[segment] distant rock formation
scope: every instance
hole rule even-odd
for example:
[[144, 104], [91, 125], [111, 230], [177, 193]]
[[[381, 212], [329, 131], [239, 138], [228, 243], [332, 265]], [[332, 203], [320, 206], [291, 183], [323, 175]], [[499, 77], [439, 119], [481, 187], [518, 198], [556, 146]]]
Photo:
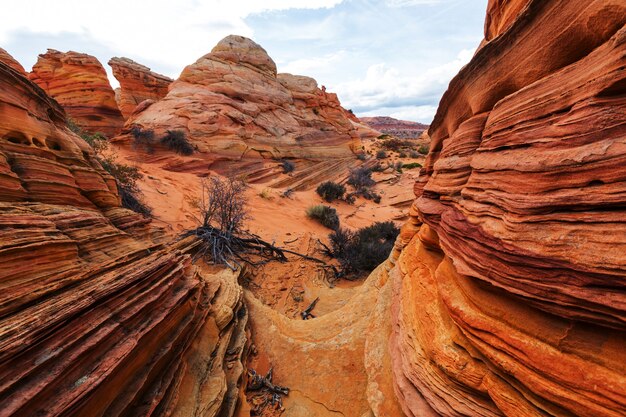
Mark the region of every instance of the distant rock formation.
[[50, 416], [67, 415], [100, 416], [229, 416], [234, 414], [243, 372], [241, 358], [245, 351], [247, 315], [236, 276], [229, 272], [213, 274], [192, 263], [189, 253], [198, 242], [193, 239], [168, 243], [160, 230], [150, 227], [150, 220], [121, 207], [114, 179], [101, 168], [90, 146], [66, 127], [64, 110], [41, 89], [5, 63], [0, 61], [0, 416]]
[[394, 136], [400, 138], [418, 138], [423, 132], [427, 130], [429, 126], [421, 123], [409, 121], [400, 120], [385, 116], [377, 116], [375, 117], [361, 117], [360, 121], [372, 128], [382, 133]]
[[5, 50], [1, 48], [0, 49], [0, 62], [2, 62], [6, 64], [14, 69], [23, 75], [26, 75], [26, 72], [22, 65], [16, 60]]
[[124, 124], [124, 120], [115, 100], [115, 94], [110, 84], [103, 66], [96, 58], [90, 55], [70, 51], [65, 53], [50, 49], [45, 54], [41, 54], [29, 75], [30, 79], [36, 83], [60, 104], [74, 121], [84, 129], [92, 133], [101, 132], [110, 137], [119, 133]]
[[163, 75], [153, 72], [149, 68], [134, 61], [128, 58], [123, 58], [113, 57], [108, 63], [113, 70], [113, 74], [120, 84], [119, 95], [116, 95], [118, 106], [123, 116], [127, 119], [133, 112], [138, 105], [145, 100], [152, 100], [157, 101], [164, 97], [168, 91], [168, 87], [173, 81], [172, 79]]
[[415, 187], [416, 199], [401, 238], [407, 245], [390, 275], [394, 277], [392, 310], [393, 332], [390, 345], [397, 398], [407, 416], [621, 416], [626, 414], [626, 76], [626, 5], [622, 0], [582, 1], [537, 0], [517, 1], [490, 0], [484, 42], [471, 61], [452, 80], [430, 128], [430, 152]]
[[208, 152], [239, 159], [244, 156], [265, 157], [339, 158], [352, 155], [355, 147], [360, 143], [359, 134], [339, 102], [336, 95], [320, 89], [312, 78], [288, 74], [277, 74], [275, 64], [262, 47], [247, 38], [231, 35], [222, 40], [212, 51], [184, 69], [178, 80], [172, 84], [166, 97], [153, 104], [145, 106], [127, 121], [126, 132], [134, 125], [147, 129], [153, 129], [158, 135], [170, 129], [182, 129], [200, 152]]

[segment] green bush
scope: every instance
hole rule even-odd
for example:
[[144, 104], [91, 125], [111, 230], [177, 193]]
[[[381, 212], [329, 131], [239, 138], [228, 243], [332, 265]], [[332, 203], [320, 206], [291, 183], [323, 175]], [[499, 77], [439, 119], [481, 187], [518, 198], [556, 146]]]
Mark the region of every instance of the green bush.
[[378, 159], [383, 159], [387, 157], [387, 153], [383, 150], [382, 149], [378, 151], [377, 150], [376, 157]]
[[429, 146], [427, 145], [421, 145], [418, 150], [419, 153], [425, 155], [427, 155], [429, 152]]
[[122, 206], [136, 212], [141, 214], [146, 217], [151, 216], [151, 209], [140, 200], [139, 196], [141, 192], [136, 183], [142, 176], [137, 167], [133, 167], [128, 165], [117, 163], [115, 155], [110, 153], [105, 157], [103, 153], [108, 147], [109, 143], [104, 135], [100, 133], [90, 134], [84, 131], [74, 122], [69, 118], [67, 122], [69, 128], [84, 139], [94, 150], [98, 161], [104, 170], [105, 170], [115, 179]]
[[414, 162], [413, 163], [405, 164], [401, 167], [404, 169], [408, 169], [421, 168], [422, 166], [420, 163]]
[[194, 150], [193, 146], [187, 139], [184, 131], [180, 130], [167, 130], [166, 135], [161, 138], [160, 142], [169, 149], [179, 154], [184, 155], [189, 155], [193, 154]]
[[385, 140], [381, 143], [381, 147], [388, 150], [397, 152], [404, 148], [408, 148], [410, 149], [414, 147], [414, 142], [407, 140], [403, 140], [396, 138], [393, 138]]
[[329, 235], [331, 243], [331, 253], [340, 263], [344, 273], [349, 273], [370, 272], [387, 259], [392, 249], [399, 231], [393, 222], [376, 222], [371, 226], [360, 229], [356, 232], [352, 232], [346, 229], [339, 228]]
[[327, 181], [319, 185], [316, 190], [317, 194], [321, 197], [327, 202], [331, 202], [338, 199], [342, 199], [346, 191], [345, 187], [342, 185], [331, 181]]
[[335, 230], [339, 228], [340, 223], [339, 218], [335, 209], [331, 207], [323, 205], [316, 205], [308, 208], [306, 212], [307, 216], [317, 221], [324, 226], [331, 229]]
[[295, 164], [292, 162], [287, 160], [283, 160], [282, 159], [281, 164], [283, 171], [284, 174], [289, 173], [294, 171], [295, 169]]
[[361, 168], [352, 169], [348, 179], [346, 183], [352, 186], [356, 189], [373, 186], [376, 182], [371, 178], [372, 170], [366, 167], [359, 167]]
[[155, 137], [153, 129], [145, 129], [145, 130], [138, 126], [133, 126], [130, 131], [133, 138], [133, 142], [132, 144], [134, 149], [142, 149], [149, 154], [154, 152]]

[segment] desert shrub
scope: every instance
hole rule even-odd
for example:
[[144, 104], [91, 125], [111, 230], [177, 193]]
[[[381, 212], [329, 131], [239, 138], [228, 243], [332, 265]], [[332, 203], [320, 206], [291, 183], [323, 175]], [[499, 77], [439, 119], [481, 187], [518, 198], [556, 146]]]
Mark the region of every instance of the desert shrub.
[[394, 166], [394, 168], [396, 171], [401, 173], [402, 171], [403, 166], [403, 162], [401, 161], [397, 161]]
[[132, 144], [134, 149], [142, 149], [149, 154], [154, 152], [155, 137], [153, 129], [143, 129], [138, 126], [133, 126], [130, 131], [133, 138], [133, 142]]
[[356, 196], [360, 196], [369, 200], [373, 200], [375, 203], [379, 203], [381, 199], [380, 195], [369, 188], [375, 185], [375, 181], [371, 178], [372, 170], [365, 167], [361, 167], [351, 170], [347, 183], [353, 187], [355, 191], [347, 196], [346, 201], [353, 202]]
[[294, 190], [291, 188], [289, 188], [285, 190], [281, 195], [282, 198], [291, 198], [291, 197], [293, 194]]
[[345, 187], [342, 185], [331, 181], [327, 181], [319, 185], [316, 190], [317, 194], [321, 196], [326, 202], [331, 202], [337, 199], [342, 199], [346, 191]]
[[423, 166], [419, 163], [415, 162], [411, 163], [405, 164], [401, 167], [404, 169], [409, 169], [420, 168]]
[[387, 134], [382, 134], [378, 136], [377, 139], [381, 139], [383, 140], [391, 137], [391, 135]]
[[281, 162], [281, 166], [283, 170], [283, 173], [288, 173], [293, 172], [295, 168], [295, 164], [293, 162], [286, 160], [282, 160]]
[[381, 163], [378, 162], [378, 163], [371, 168], [372, 172], [380, 172], [384, 171], [384, 168]]
[[110, 155], [106, 157], [100, 157], [99, 161], [104, 169], [112, 175], [116, 181], [117, 189], [121, 199], [122, 206], [143, 215], [145, 217], [150, 217], [152, 213], [150, 207], [145, 204], [140, 197], [141, 192], [136, 182], [143, 177], [137, 167], [124, 164], [118, 163], [114, 155]]
[[366, 154], [361, 152], [357, 154], [357, 159], [363, 161], [367, 159], [367, 155]]
[[264, 188], [259, 194], [260, 197], [267, 200], [271, 200], [273, 199], [273, 195], [271, 189], [267, 188]]
[[429, 152], [429, 146], [424, 144], [419, 147], [418, 151], [420, 154], [427, 155]]
[[193, 154], [194, 150], [193, 146], [186, 137], [185, 132], [181, 130], [167, 130], [167, 133], [160, 140], [161, 144], [165, 146], [169, 149], [179, 154], [184, 155], [189, 155]]
[[360, 229], [355, 232], [340, 228], [329, 235], [332, 254], [340, 263], [344, 272], [349, 273], [370, 272], [387, 259], [393, 247], [395, 240], [399, 233], [399, 230], [392, 221], [386, 222], [377, 222], [370, 226]]
[[376, 182], [371, 178], [372, 170], [366, 167], [360, 167], [352, 170], [346, 183], [352, 186], [356, 189], [373, 186]]
[[406, 158], [407, 156], [407, 154], [403, 152], [400, 152], [398, 156], [401, 158]]
[[378, 151], [377, 150], [376, 157], [378, 159], [383, 159], [387, 157], [387, 153], [383, 150], [382, 149]]
[[145, 217], [151, 216], [151, 210], [140, 198], [141, 192], [136, 182], [143, 176], [136, 167], [124, 164], [118, 163], [115, 155], [109, 152], [105, 157], [104, 152], [108, 149], [109, 144], [105, 136], [101, 133], [91, 134], [82, 130], [73, 120], [67, 119], [68, 126], [72, 131], [80, 136], [93, 148], [97, 159], [101, 166], [105, 170], [115, 179], [118, 192], [121, 200], [122, 206], [143, 215]]
[[381, 143], [381, 147], [387, 150], [399, 152], [401, 148], [411, 148], [414, 146], [413, 142], [407, 140], [403, 140], [396, 138], [393, 138], [385, 140]]
[[338, 229], [340, 223], [339, 218], [335, 209], [331, 207], [323, 205], [316, 205], [308, 208], [306, 212], [307, 216], [312, 219], [317, 220], [321, 224], [326, 227], [334, 230]]
[[419, 152], [415, 151], [411, 151], [409, 154], [410, 157], [413, 158], [417, 158], [421, 156], [421, 154]]

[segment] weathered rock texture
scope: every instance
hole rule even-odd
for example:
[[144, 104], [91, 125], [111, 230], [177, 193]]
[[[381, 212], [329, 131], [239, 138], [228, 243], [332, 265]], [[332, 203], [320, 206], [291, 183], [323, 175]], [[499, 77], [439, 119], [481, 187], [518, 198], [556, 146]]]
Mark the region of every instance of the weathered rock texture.
[[198, 242], [189, 240], [166, 244], [160, 231], [151, 227], [148, 220], [120, 206], [114, 179], [100, 167], [90, 147], [66, 127], [64, 110], [46, 95], [44, 91], [4, 63], [0, 62], [0, 416], [113, 415], [144, 416], [201, 416], [232, 415], [236, 406], [242, 369], [240, 359], [244, 352], [246, 312], [242, 304], [242, 291], [232, 273], [212, 274], [192, 264], [189, 252]]
[[85, 130], [93, 133], [101, 132], [110, 137], [119, 133], [125, 122], [115, 100], [115, 94], [109, 83], [105, 70], [99, 61], [94, 56], [71, 51], [64, 53], [50, 49], [46, 53], [40, 55], [29, 76], [31, 80], [35, 82], [60, 104], [71, 118]]
[[184, 69], [178, 80], [173, 83], [166, 97], [151, 105], [146, 104], [142, 110], [128, 120], [127, 129], [134, 125], [154, 130], [159, 136], [169, 129], [182, 129], [200, 152], [209, 152], [236, 158], [244, 156], [326, 158], [344, 157], [352, 155], [353, 149], [359, 142], [359, 135], [335, 95], [318, 88], [316, 81], [308, 77], [286, 74], [277, 74], [275, 64], [264, 49], [249, 39], [239, 36], [227, 36], [208, 54]]
[[418, 122], [406, 121], [384, 116], [378, 116], [376, 117], [361, 117], [360, 120], [371, 128], [381, 132], [381, 133], [395, 136], [401, 138], [418, 138], [423, 132], [427, 130], [429, 126]]
[[168, 87], [173, 81], [172, 79], [163, 75], [153, 72], [149, 68], [134, 61], [128, 58], [123, 58], [113, 57], [108, 63], [113, 70], [113, 74], [120, 84], [120, 88], [119, 93], [116, 97], [119, 108], [124, 118], [128, 118], [139, 104], [145, 100], [150, 100], [157, 101], [164, 97], [168, 91]]
[[401, 255], [394, 272], [392, 312], [394, 331], [391, 344], [396, 392], [406, 415], [483, 416], [622, 416], [626, 414], [626, 75], [626, 4], [621, 0], [583, 1], [490, 1], [485, 41], [469, 64], [453, 79], [430, 128], [431, 150], [415, 188], [417, 197], [405, 232], [407, 238], [419, 229]]
[[0, 49], [0, 62], [2, 62], [6, 64], [14, 69], [23, 75], [26, 75], [26, 72], [22, 65], [16, 60], [5, 50], [1, 48]]

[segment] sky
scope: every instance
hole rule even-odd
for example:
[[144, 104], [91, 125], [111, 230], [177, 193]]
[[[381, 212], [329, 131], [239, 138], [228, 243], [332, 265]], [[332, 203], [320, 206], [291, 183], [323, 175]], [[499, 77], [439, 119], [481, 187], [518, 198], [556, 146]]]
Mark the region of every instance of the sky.
[[3, 23], [0, 27], [0, 44], [29, 71], [39, 55], [50, 48], [62, 51], [72, 50], [94, 55], [103, 63], [114, 88], [118, 85], [106, 63], [112, 56], [125, 56], [173, 78], [177, 78], [183, 68], [211, 50], [219, 40], [230, 34], [246, 36], [263, 46], [278, 65], [278, 71], [310, 76], [339, 96], [342, 105], [360, 116], [386, 116], [428, 123], [433, 119], [438, 103], [450, 80], [471, 58], [483, 36], [483, 23], [488, 0], [178, 0], [28, 0], [2, 4]]

